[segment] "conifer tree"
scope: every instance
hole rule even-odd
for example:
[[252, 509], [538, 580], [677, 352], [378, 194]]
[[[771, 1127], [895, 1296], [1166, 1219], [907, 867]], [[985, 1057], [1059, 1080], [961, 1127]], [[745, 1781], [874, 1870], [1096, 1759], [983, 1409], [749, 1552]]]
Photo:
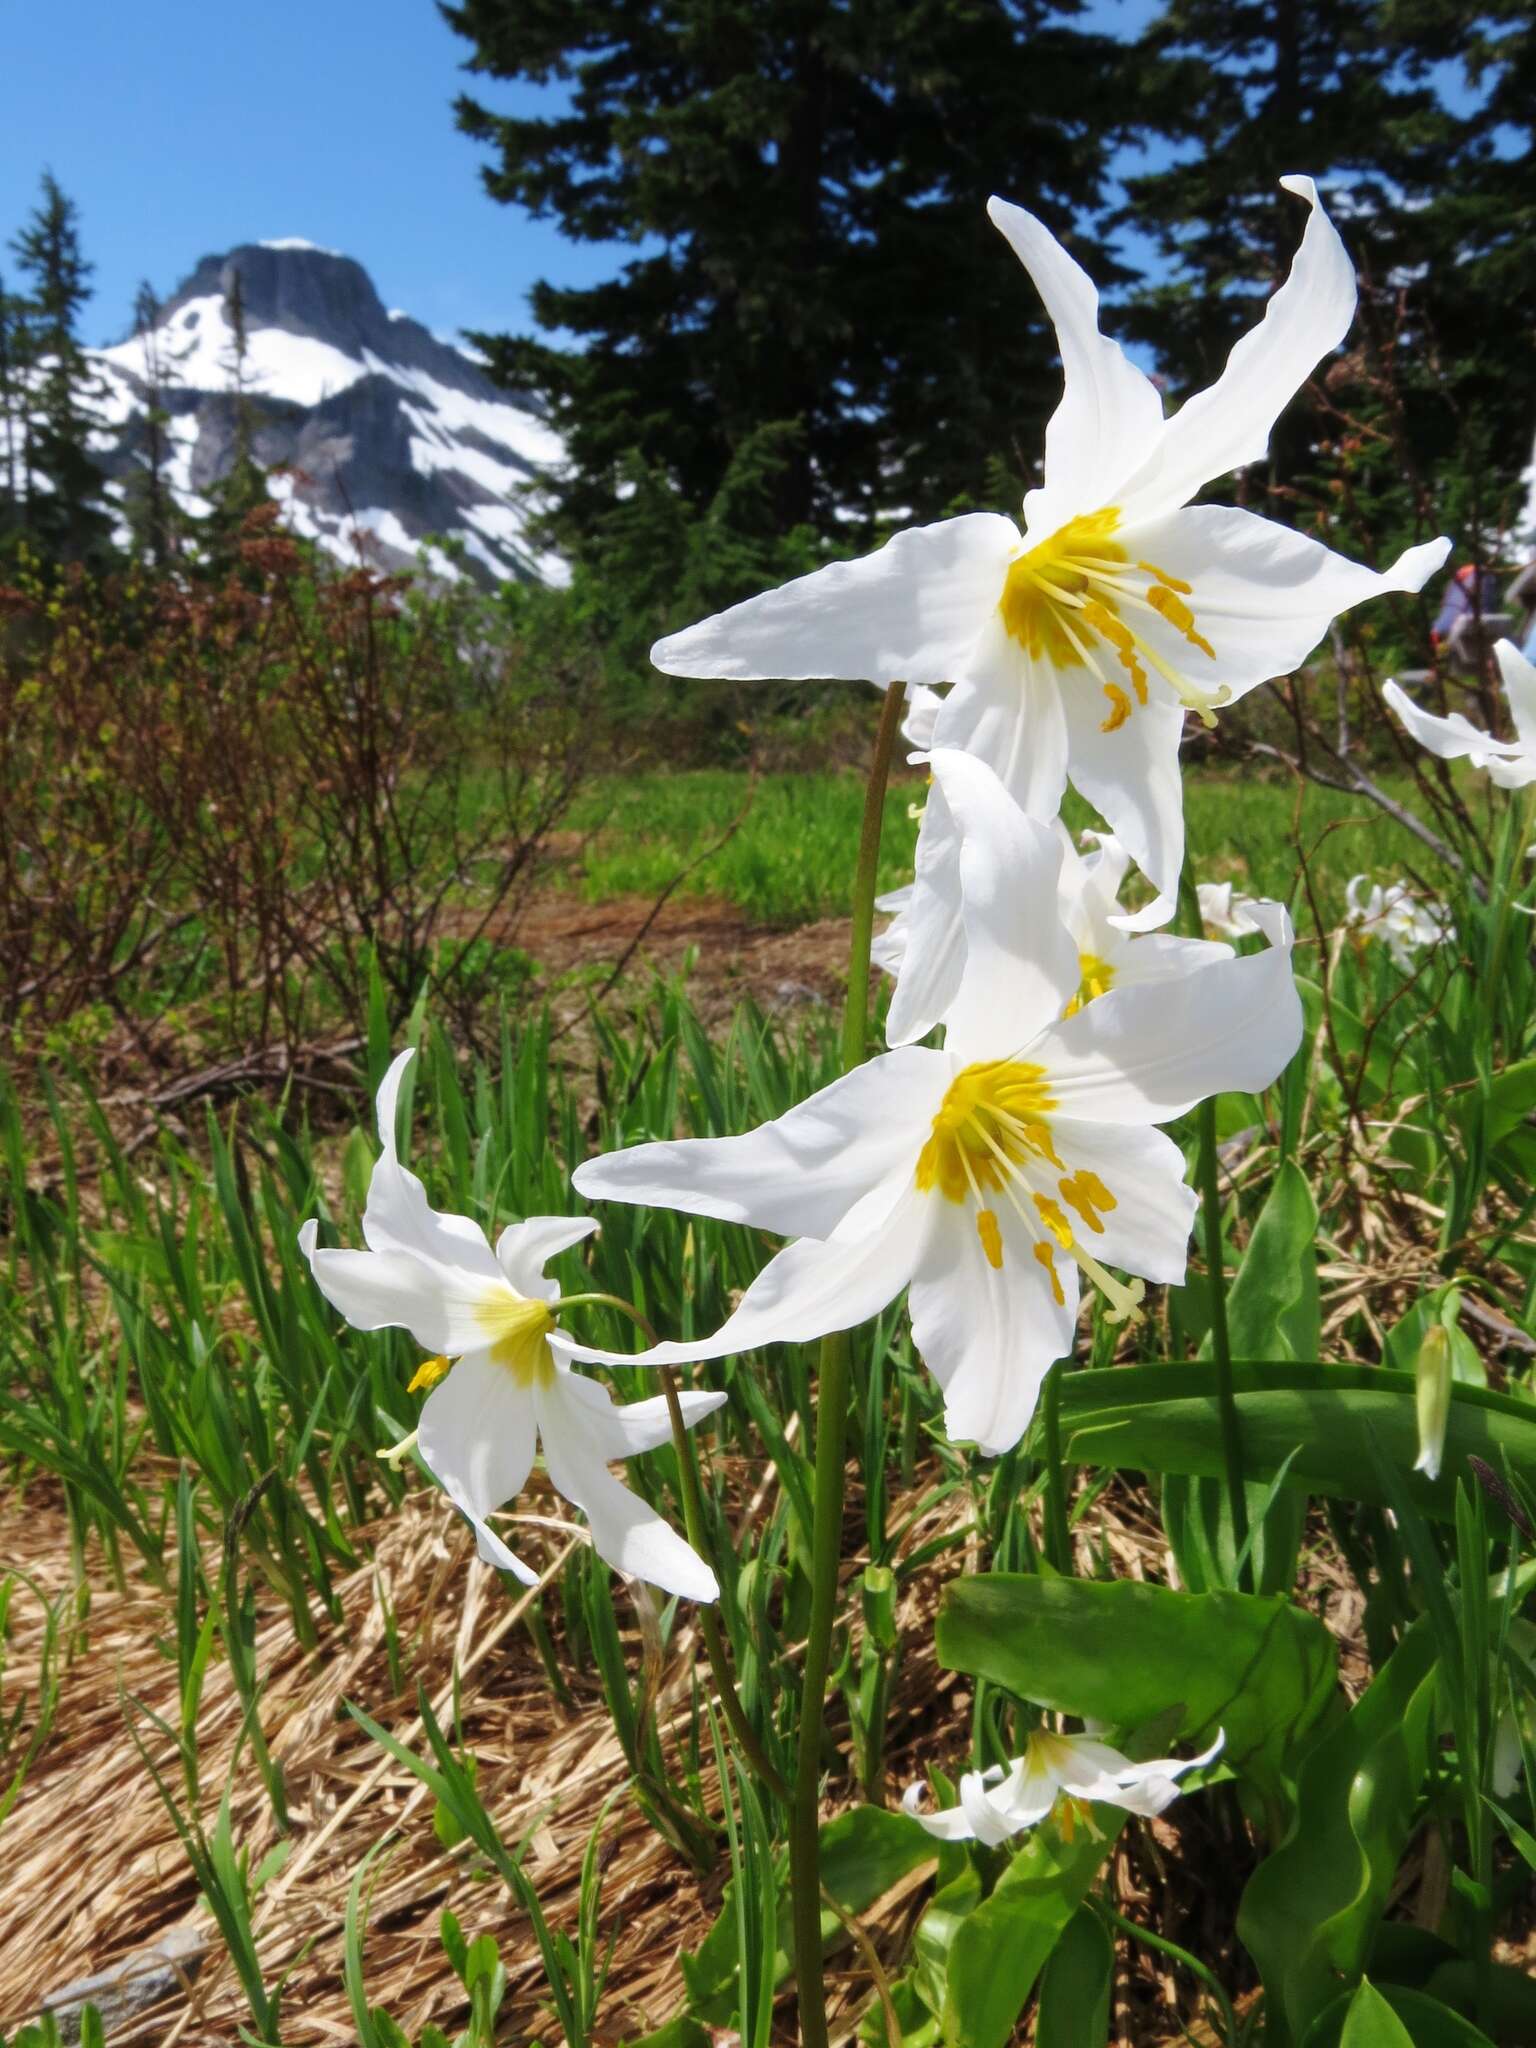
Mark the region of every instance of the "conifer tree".
[[179, 548], [179, 510], [167, 471], [172, 450], [166, 397], [174, 366], [164, 347], [158, 298], [150, 282], [141, 282], [135, 300], [135, 327], [140, 346], [144, 398], [142, 458], [127, 481], [124, 494], [124, 506], [136, 554], [158, 571], [164, 568]]
[[623, 0], [589, 0], [579, 9], [515, 0], [460, 0], [443, 12], [473, 47], [472, 73], [569, 87], [567, 110], [507, 117], [467, 95], [457, 105], [459, 124], [494, 150], [484, 178], [493, 197], [555, 220], [573, 240], [629, 240], [636, 251], [618, 274], [584, 289], [537, 285], [530, 303], [539, 327], [575, 334], [576, 348], [532, 338], [477, 337], [503, 381], [547, 397], [570, 450], [570, 473], [557, 492], [556, 534], [568, 548], [592, 553], [638, 469], [678, 493], [688, 516], [702, 520], [746, 461], [764, 533], [801, 528], [849, 545], [894, 518], [929, 518], [981, 492], [989, 459], [1001, 454], [1022, 480], [1060, 387], [1052, 342], [1034, 291], [983, 212], [992, 190], [1028, 204], [1102, 269], [1089, 229], [1117, 109], [1115, 44], [1073, 26], [1079, 0], [987, 0], [919, 8], [899, 0], [665, 0], [638, 10]]
[[1468, 13], [1454, 0], [1169, 0], [1140, 40], [1141, 111], [1150, 126], [1185, 147], [1176, 162], [1128, 180], [1127, 218], [1154, 241], [1167, 267], [1162, 279], [1137, 293], [1126, 324], [1152, 345], [1176, 399], [1209, 383], [1287, 271], [1305, 219], [1304, 206], [1278, 188], [1282, 175], [1301, 170], [1316, 177], [1358, 267], [1362, 302], [1348, 357], [1320, 369], [1321, 384], [1292, 404], [1276, 428], [1266, 471], [1237, 480], [1235, 493], [1281, 516], [1323, 457], [1361, 527], [1356, 546], [1387, 549], [1452, 517], [1441, 491], [1459, 439], [1442, 388], [1447, 364], [1437, 340], [1458, 257], [1439, 224], [1458, 212], [1457, 170], [1474, 129], [1439, 94], [1432, 68], [1466, 39], [1450, 20]]
[[20, 310], [6, 289], [4, 277], [0, 273], [0, 545], [19, 529], [23, 512], [28, 411], [24, 370], [23, 331]]
[[270, 498], [265, 475], [255, 456], [256, 423], [243, 286], [238, 267], [231, 267], [225, 291], [224, 311], [231, 338], [224, 352], [227, 398], [230, 409], [231, 454], [228, 468], [206, 491], [212, 509], [201, 527], [204, 549], [212, 567], [226, 567], [250, 512]]
[[89, 449], [97, 384], [78, 334], [79, 314], [90, 296], [91, 266], [81, 250], [77, 209], [50, 172], [44, 172], [40, 202], [11, 247], [30, 288], [22, 305], [22, 321], [30, 363], [28, 477], [25, 524], [45, 555], [56, 561], [97, 560], [109, 553], [111, 524], [102, 502], [104, 478]]

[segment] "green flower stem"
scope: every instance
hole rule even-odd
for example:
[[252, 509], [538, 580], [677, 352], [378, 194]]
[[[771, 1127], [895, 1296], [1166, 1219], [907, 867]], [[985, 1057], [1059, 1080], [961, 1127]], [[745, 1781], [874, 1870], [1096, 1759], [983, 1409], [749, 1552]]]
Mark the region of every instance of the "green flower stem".
[[1122, 1915], [1105, 1899], [1101, 1898], [1095, 1902], [1101, 1914], [1121, 1933], [1130, 1939], [1166, 1956], [1184, 1967], [1205, 1986], [1222, 2013], [1225, 2043], [1234, 2048], [1240, 2037], [1235, 2011], [1224, 1989], [1213, 1972], [1186, 1950], [1169, 1939], [1141, 1926]]
[[[762, 1746], [739, 1697], [716, 1606], [702, 1601], [698, 1607], [698, 1622], [726, 1721], [738, 1746], [758, 1776], [778, 1800], [788, 1805], [791, 1791]], [[659, 1369], [677, 1457], [685, 1526], [689, 1543], [702, 1559], [714, 1566], [706, 1536], [702, 1497], [692, 1438], [683, 1417], [675, 1371], [669, 1365]], [[574, 1305], [603, 1305], [620, 1311], [635, 1323], [653, 1347], [659, 1340], [654, 1329], [631, 1303], [607, 1293], [585, 1293], [563, 1297], [554, 1305], [557, 1310]]]
[[801, 1710], [789, 1840], [793, 1938], [801, 2048], [829, 2048], [821, 1951], [821, 1886], [819, 1852], [819, 1804], [825, 1697], [831, 1664], [831, 1645], [838, 1595], [844, 1491], [845, 1428], [850, 1366], [849, 1332], [837, 1332], [821, 1340], [815, 1448], [811, 1610], [803, 1664]]
[[[819, 1800], [825, 1705], [839, 1587], [845, 1475], [845, 1441], [850, 1369], [850, 1332], [827, 1335], [821, 1343], [816, 1407], [811, 1610], [804, 1657], [800, 1719], [789, 1837], [791, 1906], [801, 2048], [828, 2048], [821, 1932], [822, 1891], [819, 1856]], [[842, 1038], [842, 1062], [845, 1073], [863, 1062], [867, 1045], [870, 954], [885, 794], [904, 701], [904, 684], [894, 682], [886, 690], [869, 771], [853, 894], [848, 979]]]
[[1046, 1556], [1053, 1569], [1066, 1576], [1072, 1575], [1073, 1567], [1069, 1512], [1067, 1504], [1059, 1409], [1063, 1361], [1058, 1361], [1046, 1373], [1042, 1391], [1042, 1406], [1045, 1466], [1045, 1504], [1044, 1527]]
[[[1241, 1556], [1248, 1539], [1248, 1515], [1240, 1419], [1236, 1398], [1227, 1316], [1215, 1096], [1207, 1096], [1197, 1107], [1198, 1145], [1197, 1180], [1201, 1204], [1209, 1293], [1211, 1345], [1215, 1369], [1225, 1482], [1235, 1555]], [[1199, 938], [1204, 932], [1190, 860], [1187, 856], [1179, 887], [1182, 921], [1189, 936]], [[1251, 1565], [1246, 1561], [1238, 1575], [1240, 1589], [1246, 1590], [1251, 1581]]]

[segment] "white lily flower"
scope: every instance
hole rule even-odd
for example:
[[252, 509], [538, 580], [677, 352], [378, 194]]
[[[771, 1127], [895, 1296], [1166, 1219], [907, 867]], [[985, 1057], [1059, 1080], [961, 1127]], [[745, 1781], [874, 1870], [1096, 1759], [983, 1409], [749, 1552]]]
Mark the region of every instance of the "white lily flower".
[[1345, 925], [1385, 944], [1395, 965], [1404, 972], [1412, 968], [1415, 954], [1424, 947], [1455, 941], [1455, 928], [1443, 903], [1419, 899], [1405, 882], [1398, 881], [1383, 889], [1380, 884], [1367, 885], [1367, 876], [1358, 873], [1347, 882]]
[[1205, 1752], [1188, 1759], [1163, 1758], [1137, 1764], [1110, 1745], [1090, 1735], [1060, 1735], [1038, 1728], [1028, 1737], [1025, 1754], [1008, 1764], [961, 1776], [956, 1807], [929, 1813], [920, 1810], [925, 1787], [911, 1784], [902, 1798], [902, 1810], [936, 1838], [947, 1841], [976, 1840], [995, 1847], [1058, 1811], [1063, 1831], [1067, 1835], [1093, 1804], [1111, 1804], [1146, 1818], [1161, 1814], [1180, 1793], [1179, 1776], [1212, 1763], [1223, 1746], [1222, 1732]]
[[[887, 1021], [887, 1041], [894, 1046], [924, 1038], [946, 1014], [963, 974], [965, 955], [961, 905], [960, 837], [940, 786], [929, 801], [917, 850], [916, 878], [899, 906], [889, 897], [880, 900], [899, 913], [881, 938], [879, 964], [895, 975], [897, 982]], [[1115, 835], [1085, 831], [1093, 850], [1083, 857], [1058, 819], [1056, 826], [1062, 857], [1057, 912], [1077, 946], [1081, 986], [1068, 1011], [1111, 990], [1174, 979], [1232, 955], [1228, 945], [1164, 934], [1134, 935], [1135, 918], [1124, 911], [1117, 896], [1131, 862]], [[950, 758], [954, 750], [937, 750], [931, 759]], [[991, 770], [979, 764], [982, 773], [995, 782]]]
[[[905, 914], [913, 894], [911, 884], [875, 897], [874, 909], [892, 916], [892, 923], [871, 939], [871, 963], [895, 977], [899, 974], [906, 950], [907, 928]], [[933, 733], [942, 700], [932, 689], [917, 685], [910, 692], [901, 731], [914, 751], [908, 758], [913, 765], [925, 761], [933, 743]], [[927, 818], [927, 807], [912, 806], [910, 814]]]
[[657, 667], [674, 674], [743, 680], [837, 678], [952, 686], [938, 715], [934, 742], [978, 753], [1031, 816], [1054, 817], [1068, 776], [1111, 826], [1160, 894], [1139, 921], [1149, 928], [1170, 916], [1184, 847], [1178, 752], [1186, 707], [1212, 722], [1213, 708], [1298, 665], [1341, 611], [1386, 591], [1417, 591], [1447, 556], [1444, 538], [1409, 550], [1383, 574], [1343, 558], [1316, 540], [1240, 509], [1189, 504], [1204, 483], [1264, 456], [1273, 422], [1310, 371], [1347, 333], [1357, 297], [1352, 266], [1307, 177], [1281, 181], [1312, 209], [1293, 269], [1256, 328], [1237, 343], [1219, 380], [1166, 419], [1158, 389], [1099, 328], [1095, 286], [1036, 218], [996, 198], [988, 211], [1032, 276], [1056, 329], [1066, 388], [1046, 435], [1044, 485], [1025, 496], [1023, 529], [1000, 514], [975, 513], [900, 532], [869, 556], [827, 566], [660, 641], [651, 653]]
[[1235, 884], [1229, 880], [1221, 882], [1202, 882], [1197, 884], [1197, 896], [1203, 926], [1226, 939], [1237, 939], [1259, 930], [1249, 914], [1254, 898], [1234, 895]]
[[[1220, 961], [1178, 980], [1111, 992], [1066, 1016], [1082, 980], [1077, 944], [1053, 915], [1063, 853], [1052, 827], [1025, 817], [986, 768], [967, 754], [937, 752], [934, 775], [960, 831], [966, 965], [940, 1051], [909, 1045], [878, 1056], [756, 1131], [737, 1137], [644, 1144], [585, 1162], [573, 1177], [583, 1196], [676, 1208], [796, 1236], [767, 1265], [714, 1336], [641, 1354], [646, 1363], [720, 1356], [779, 1341], [802, 1342], [868, 1320], [907, 1287], [914, 1344], [945, 1390], [948, 1434], [997, 1454], [1021, 1439], [1048, 1367], [1073, 1347], [1079, 1272], [1103, 1291], [1116, 1321], [1135, 1315], [1145, 1281], [1181, 1280], [1196, 1197], [1184, 1184], [1181, 1150], [1155, 1126], [1212, 1092], [1268, 1086], [1300, 1043], [1301, 1012], [1291, 976], [1289, 920], [1279, 904], [1259, 907], [1271, 946], [1253, 957]], [[1106, 1269], [1112, 1264], [1136, 1276], [1128, 1285]]]
[[1384, 685], [1383, 696], [1410, 734], [1429, 751], [1444, 759], [1468, 758], [1476, 769], [1486, 772], [1499, 787], [1522, 788], [1536, 781], [1536, 669], [1507, 638], [1496, 643], [1495, 652], [1517, 736], [1513, 741], [1497, 741], [1471, 724], [1463, 714], [1455, 712], [1443, 717], [1424, 711], [1391, 679]]
[[[432, 1354], [410, 1385], [430, 1387], [415, 1438], [421, 1457], [474, 1529], [480, 1559], [532, 1585], [539, 1577], [490, 1527], [486, 1517], [522, 1491], [540, 1446], [552, 1486], [587, 1516], [596, 1550], [618, 1570], [696, 1600], [718, 1598], [712, 1570], [660, 1516], [609, 1472], [609, 1463], [661, 1445], [672, 1433], [663, 1398], [617, 1407], [605, 1386], [571, 1372], [572, 1359], [591, 1356], [558, 1330], [553, 1309], [559, 1289], [542, 1275], [545, 1263], [598, 1228], [595, 1217], [532, 1217], [503, 1231], [493, 1251], [482, 1227], [470, 1218], [432, 1210], [420, 1179], [400, 1164], [395, 1141], [396, 1106], [403, 1072], [413, 1053], [398, 1055], [378, 1091], [377, 1112], [381, 1154], [373, 1170], [362, 1226], [368, 1250], [320, 1249], [315, 1220], [306, 1221], [298, 1239], [325, 1299], [360, 1331], [403, 1326]], [[724, 1393], [684, 1392], [680, 1397], [689, 1426], [725, 1402]]]

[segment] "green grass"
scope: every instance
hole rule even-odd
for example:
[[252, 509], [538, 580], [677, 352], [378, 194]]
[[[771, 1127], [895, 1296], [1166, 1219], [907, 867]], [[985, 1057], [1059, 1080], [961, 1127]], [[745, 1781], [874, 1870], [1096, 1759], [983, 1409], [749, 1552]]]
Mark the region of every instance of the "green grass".
[[[659, 893], [691, 862], [700, 861], [679, 887], [685, 895], [724, 897], [756, 922], [787, 927], [846, 910], [850, 850], [857, 842], [864, 784], [856, 773], [811, 771], [749, 778], [741, 771], [714, 769], [605, 778], [584, 794], [572, 813], [572, 826], [590, 834], [579, 885], [589, 901]], [[1348, 876], [1361, 870], [1384, 878], [1427, 863], [1419, 841], [1365, 800], [1315, 786], [1219, 770], [1187, 775], [1184, 796], [1189, 837], [1201, 879], [1237, 878], [1258, 893], [1288, 898], [1298, 882], [1297, 842], [1316, 863], [1324, 910], [1339, 915]], [[909, 880], [924, 784], [908, 776], [888, 792], [881, 871], [883, 890]], [[1070, 791], [1063, 815], [1074, 831], [1098, 822], [1090, 807]], [[740, 818], [727, 843], [701, 861], [699, 856]]]

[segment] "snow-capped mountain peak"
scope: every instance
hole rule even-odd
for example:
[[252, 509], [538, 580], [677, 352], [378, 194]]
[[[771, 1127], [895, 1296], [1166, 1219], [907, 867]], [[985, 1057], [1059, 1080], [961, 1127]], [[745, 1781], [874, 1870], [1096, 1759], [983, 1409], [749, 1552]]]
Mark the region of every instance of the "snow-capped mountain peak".
[[161, 310], [155, 331], [91, 353], [103, 383], [97, 453], [117, 489], [145, 451], [144, 421], [156, 387], [173, 449], [168, 481], [191, 511], [202, 509], [209, 486], [229, 471], [235, 453], [237, 347], [229, 310], [237, 274], [246, 339], [242, 381], [253, 427], [253, 451], [290, 526], [347, 561], [366, 560], [385, 567], [413, 566], [428, 535], [456, 536], [477, 578], [564, 580], [564, 565], [527, 542], [527, 488], [561, 461], [560, 440], [537, 410], [509, 401], [468, 351], [441, 340], [406, 314], [386, 310], [365, 270], [355, 260], [296, 238], [282, 238], [204, 258]]

